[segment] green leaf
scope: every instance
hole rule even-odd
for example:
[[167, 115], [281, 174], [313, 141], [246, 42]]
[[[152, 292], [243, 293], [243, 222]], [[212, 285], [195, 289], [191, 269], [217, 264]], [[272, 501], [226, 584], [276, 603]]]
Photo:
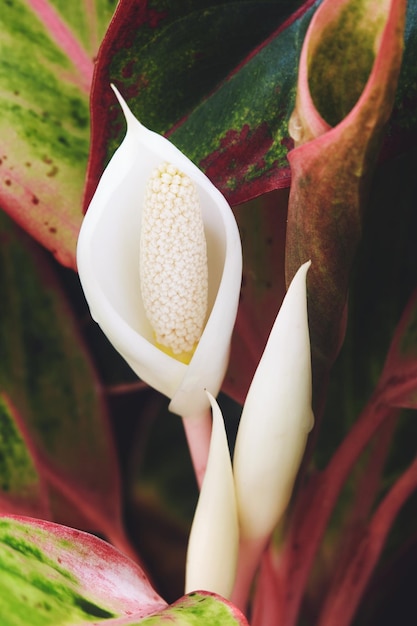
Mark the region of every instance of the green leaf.
[[165, 622], [182, 626], [209, 624], [213, 626], [248, 626], [246, 619], [236, 607], [217, 595], [202, 591], [189, 594], [168, 607], [166, 603], [152, 588], [143, 571], [129, 559], [105, 542], [91, 535], [63, 526], [29, 518], [0, 516], [0, 614], [2, 618], [2, 626], [86, 626], [91, 623], [99, 624], [116, 619], [119, 626], [158, 625]]
[[57, 0], [27, 3], [22, 0], [10, 0], [3, 3], [0, 15], [0, 28], [2, 33], [0, 67], [1, 105], [0, 134], [1, 139], [0, 168], [0, 206], [6, 211], [34, 237], [55, 254], [61, 263], [75, 267], [75, 245], [82, 217], [82, 198], [89, 143], [89, 92], [93, 70], [93, 60], [115, 4], [115, 0], [90, 3], [88, 10], [82, 0], [74, 0], [70, 3]]
[[135, 613], [135, 621], [139, 621], [145, 616], [163, 608], [167, 605], [153, 590], [141, 569], [109, 544], [91, 535], [63, 526], [29, 518], [0, 516], [0, 613], [3, 626], [82, 626], [93, 622], [97, 624], [112, 618], [129, 616]]
[[91, 197], [105, 164], [121, 141], [124, 130], [124, 124], [109, 85], [114, 82], [139, 120], [146, 126], [160, 133], [167, 133], [175, 144], [203, 169], [231, 202], [242, 201], [273, 188], [288, 185], [288, 168], [286, 157], [288, 148], [287, 121], [294, 103], [297, 64], [303, 36], [313, 11], [311, 0], [305, 3], [300, 13], [289, 17], [303, 3], [298, 0], [282, 1], [223, 1], [214, 3], [210, 0], [189, 1], [174, 4], [164, 0], [141, 1], [122, 0], [100, 49], [92, 95], [92, 141], [86, 197], [86, 205]]
[[[108, 84], [114, 82], [139, 120], [153, 130], [165, 134], [210, 177], [233, 205], [267, 192], [290, 185], [290, 174], [286, 157], [293, 144], [288, 134], [288, 122], [295, 100], [298, 64], [303, 40], [309, 23], [321, 1], [249, 2], [245, 1], [213, 3], [208, 0], [172, 4], [164, 0], [140, 1], [122, 0], [98, 55], [96, 76], [92, 92], [92, 141], [85, 201], [87, 207], [105, 165], [124, 135], [124, 124]], [[417, 93], [415, 50], [417, 26], [417, 0], [410, 0], [407, 18], [405, 62], [401, 76], [401, 85], [389, 134], [388, 148], [395, 153], [416, 137], [417, 121], [415, 114]], [[355, 74], [357, 65], [353, 57]]]
[[[46, 254], [16, 227], [6, 215], [0, 213], [0, 283], [2, 290], [2, 305], [0, 309], [0, 392], [7, 396], [20, 432], [24, 434], [28, 456], [35, 457], [37, 467], [43, 479], [61, 492], [90, 522], [90, 526], [121, 543], [123, 535], [121, 524], [119, 471], [106, 408], [90, 358], [85, 349], [63, 292]], [[11, 454], [6, 441], [0, 453], [7, 456]]]
[[0, 496], [1, 510], [13, 513], [17, 512], [40, 517], [48, 517], [50, 513], [45, 482], [41, 476], [35, 460], [18, 426], [19, 420], [16, 416], [16, 412], [8, 397], [0, 393]]
[[140, 622], [140, 626], [158, 626], [165, 621], [170, 624], [181, 626], [198, 626], [205, 624], [212, 626], [248, 626], [246, 619], [240, 611], [230, 603], [216, 595], [206, 592], [199, 591], [188, 594], [157, 615], [146, 618]]

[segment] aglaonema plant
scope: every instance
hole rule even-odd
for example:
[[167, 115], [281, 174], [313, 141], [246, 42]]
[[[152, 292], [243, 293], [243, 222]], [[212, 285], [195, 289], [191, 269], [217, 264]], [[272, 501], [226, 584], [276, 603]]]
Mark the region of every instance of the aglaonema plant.
[[[93, 316], [142, 381], [137, 382], [107, 345], [88, 328], [86, 348], [70, 308], [84, 311], [70, 278], [70, 307], [47, 257], [6, 218], [2, 219], [2, 285], [6, 295], [1, 306], [1, 550], [0, 615], [4, 624], [164, 623], [247, 624], [239, 605], [253, 625], [352, 624], [359, 617], [393, 524], [417, 485], [413, 453], [390, 471], [393, 436], [404, 428], [402, 409], [414, 410], [416, 385], [413, 294], [394, 335], [380, 376], [373, 375], [361, 408], [351, 386], [350, 411], [337, 398], [353, 376], [333, 366], [348, 331], [347, 347], [352, 340], [347, 292], [358, 293], [361, 235], [367, 229], [372, 177], [378, 161], [410, 145], [416, 132], [411, 113], [415, 95], [415, 2], [392, 1], [351, 0], [298, 3], [198, 3], [178, 5], [120, 0], [97, 58], [91, 98], [92, 138], [84, 200], [87, 213], [80, 242], [80, 275]], [[62, 263], [75, 266], [75, 243], [82, 220], [81, 197], [87, 158], [88, 102], [95, 51], [111, 15], [102, 7], [65, 11], [51, 3], [13, 2], [1, 13], [11, 60], [20, 71], [2, 73], [5, 99], [1, 200], [5, 210]], [[203, 240], [198, 214], [190, 236], [184, 227], [173, 231], [184, 254], [193, 240], [192, 283], [197, 275], [199, 305], [208, 299], [190, 344], [165, 343], [166, 327], [158, 320], [161, 304], [153, 283], [165, 289], [180, 276], [161, 263], [159, 243], [168, 221], [149, 238], [150, 252], [144, 256], [139, 220], [146, 195], [153, 204], [182, 188], [186, 210], [195, 213], [193, 183], [201, 197]], [[189, 542], [188, 535], [197, 499], [181, 430], [171, 430], [178, 417], [165, 412], [160, 392], [169, 398], [171, 411], [182, 416], [201, 492]], [[215, 398], [221, 387], [244, 407], [235, 445], [229, 404], [223, 410], [226, 428]], [[311, 424], [309, 347], [305, 305], [306, 279], [316, 423], [294, 488]], [[36, 42], [32, 63], [43, 85], [30, 106], [29, 51]], [[109, 83], [117, 85], [129, 129], [125, 141], [113, 157], [125, 131], [122, 115]], [[243, 246], [243, 280], [238, 311], [241, 250], [229, 202], [233, 207]], [[288, 284], [302, 265], [273, 326], [284, 293], [284, 255]], [[187, 156], [137, 122], [134, 116], [154, 130], [167, 135]], [[173, 570], [171, 592], [160, 578], [165, 563]], [[410, 286], [400, 301], [404, 304], [415, 286], [415, 272], [407, 268]], [[123, 552], [102, 541], [69, 526], [99, 533]], [[334, 423], [345, 412], [351, 416], [334, 434]], [[298, 288], [300, 308], [288, 304]], [[235, 204], [256, 196], [260, 199], [242, 207]], [[128, 403], [135, 420], [124, 419]], [[232, 462], [227, 438], [236, 449]]]

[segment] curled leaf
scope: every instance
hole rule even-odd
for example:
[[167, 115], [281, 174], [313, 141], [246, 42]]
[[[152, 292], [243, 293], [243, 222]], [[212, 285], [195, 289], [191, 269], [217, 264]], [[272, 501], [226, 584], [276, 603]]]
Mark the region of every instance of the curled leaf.
[[402, 0], [386, 0], [377, 4], [371, 0], [325, 0], [314, 15], [305, 38], [300, 63], [296, 106], [290, 126], [297, 147], [289, 154], [292, 176], [292, 185], [289, 201], [286, 252], [287, 285], [300, 264], [308, 259], [312, 259], [312, 269], [308, 277], [309, 315], [313, 356], [314, 389], [320, 394], [330, 366], [337, 355], [344, 337], [346, 317], [346, 306], [350, 272], [361, 233], [363, 216], [370, 182], [386, 124], [392, 109], [401, 63], [406, 2]]

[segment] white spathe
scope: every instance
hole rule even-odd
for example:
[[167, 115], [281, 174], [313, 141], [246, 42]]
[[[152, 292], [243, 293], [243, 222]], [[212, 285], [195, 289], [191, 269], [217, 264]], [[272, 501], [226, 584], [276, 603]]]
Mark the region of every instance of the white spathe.
[[233, 462], [233, 468], [241, 536], [243, 540], [259, 540], [268, 538], [287, 507], [305, 448], [308, 435], [314, 421], [311, 405], [312, 388], [310, 343], [307, 312], [306, 277], [310, 261], [300, 267], [290, 285], [270, 334], [267, 344], [246, 398], [238, 430]]
[[213, 424], [208, 462], [190, 534], [187, 553], [185, 593], [201, 589], [217, 593], [229, 599], [232, 592], [235, 578], [238, 552], [239, 534], [232, 466], [223, 417], [220, 409], [214, 397], [208, 394], [212, 406]]
[[[127, 133], [105, 170], [84, 219], [79, 236], [77, 252], [78, 269], [82, 286], [93, 317], [114, 346], [140, 378], [171, 399], [170, 410], [184, 417], [201, 413], [210, 407], [205, 388], [216, 396], [220, 388], [227, 368], [231, 336], [236, 316], [241, 283], [242, 263], [241, 243], [237, 226], [231, 209], [224, 197], [197, 167], [167, 139], [145, 128], [134, 116], [118, 92], [114, 89], [124, 113], [127, 124]], [[138, 264], [142, 206], [147, 181], [153, 170], [163, 162], [170, 162], [190, 177], [196, 185], [200, 201], [207, 245], [209, 284], [208, 303], [208, 316], [203, 333], [190, 363], [186, 365], [164, 353], [154, 345], [153, 331], [146, 316], [141, 296]]]

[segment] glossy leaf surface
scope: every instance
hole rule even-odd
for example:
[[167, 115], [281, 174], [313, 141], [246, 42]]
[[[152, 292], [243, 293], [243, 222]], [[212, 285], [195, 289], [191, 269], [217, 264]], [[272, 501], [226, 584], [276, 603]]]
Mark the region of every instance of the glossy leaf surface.
[[0, 517], [0, 613], [3, 626], [49, 626], [80, 625], [104, 622], [113, 618], [135, 615], [135, 620], [127, 623], [135, 623], [145, 616], [165, 607], [166, 603], [154, 591], [140, 568], [110, 545], [91, 535], [60, 525], [25, 517]]
[[109, 544], [91, 535], [63, 526], [29, 518], [0, 516], [0, 612], [3, 626], [85, 626], [89, 624], [140, 625], [157, 625], [165, 622], [182, 626], [191, 626], [195, 624], [220, 624], [224, 626], [247, 626], [247, 621], [235, 607], [220, 597], [206, 592], [194, 592], [180, 599], [170, 607], [152, 588], [143, 571], [135, 564]]
[[[198, 8], [187, 3], [173, 6], [166, 2], [139, 2], [122, 0], [99, 54], [92, 95], [93, 119], [92, 145], [86, 196], [86, 207], [105, 165], [121, 140], [124, 130], [109, 88], [110, 81], [115, 83], [138, 118], [153, 130], [170, 135], [174, 143], [202, 168], [233, 205], [268, 191], [288, 185], [290, 176], [286, 156], [292, 144], [288, 134], [288, 120], [294, 105], [299, 57], [307, 26], [320, 2], [224, 2], [214, 5], [209, 2], [199, 2]], [[391, 129], [389, 146], [396, 150], [416, 135], [416, 122], [413, 104], [417, 98], [415, 56], [417, 2], [409, 2], [406, 37], [406, 65], [403, 70], [395, 117]], [[212, 38], [219, 43], [211, 45]]]
[[[119, 5], [117, 13], [100, 50], [92, 95], [92, 142], [86, 200], [90, 199], [104, 166], [120, 142], [124, 129], [108, 84], [114, 82], [140, 121], [152, 130], [168, 134], [174, 143], [201, 168], [233, 204], [287, 183], [288, 171], [286, 156], [288, 147], [286, 125], [294, 100], [297, 64], [301, 43], [312, 12], [311, 1], [307, 2], [298, 19], [291, 17], [287, 29], [282, 26], [301, 2], [223, 2], [214, 4], [208, 1], [174, 4], [167, 2], [139, 2], [124, 0]], [[280, 35], [268, 40], [276, 30]]]

